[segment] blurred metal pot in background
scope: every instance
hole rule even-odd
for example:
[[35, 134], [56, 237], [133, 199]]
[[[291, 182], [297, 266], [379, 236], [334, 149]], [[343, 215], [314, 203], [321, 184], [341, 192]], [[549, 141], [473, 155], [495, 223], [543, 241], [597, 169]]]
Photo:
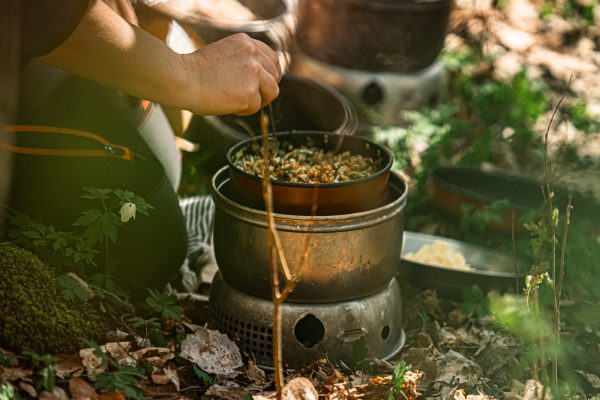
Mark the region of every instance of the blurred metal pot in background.
[[298, 7], [296, 38], [299, 47], [304, 53], [327, 63], [357, 70], [373, 71], [406, 72], [420, 70], [432, 64], [438, 56], [443, 46], [449, 19], [452, 0], [299, 0]]

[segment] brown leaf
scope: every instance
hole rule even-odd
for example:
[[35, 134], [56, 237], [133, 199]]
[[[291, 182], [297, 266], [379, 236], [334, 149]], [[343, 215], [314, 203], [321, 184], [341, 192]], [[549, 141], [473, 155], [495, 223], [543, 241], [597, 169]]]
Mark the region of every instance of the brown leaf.
[[549, 397], [545, 397], [545, 392], [544, 386], [540, 383], [534, 380], [528, 380], [525, 385], [524, 391], [523, 400], [542, 400]]
[[421, 394], [417, 389], [420, 384], [420, 382], [424, 375], [422, 371], [415, 370], [406, 372], [404, 376], [403, 393], [403, 397], [407, 400], [414, 400], [418, 398]]
[[63, 379], [71, 377], [78, 377], [82, 375], [85, 369], [80, 356], [76, 354], [71, 355], [60, 356], [58, 362], [55, 367], [55, 372], [57, 376]]
[[600, 389], [600, 377], [594, 374], [579, 370], [576, 370], [579, 374], [583, 376], [590, 385], [595, 389]]
[[505, 13], [510, 24], [517, 28], [535, 34], [540, 24], [539, 11], [533, 3], [528, 0], [512, 0], [506, 4]]
[[537, 41], [536, 37], [531, 34], [498, 21], [494, 21], [493, 26], [493, 31], [501, 44], [510, 50], [518, 52], [524, 52], [533, 46]]
[[243, 370], [245, 370], [245, 375], [256, 385], [261, 386], [266, 384], [266, 376], [264, 371], [256, 366], [256, 364], [253, 359], [249, 359], [247, 367]]
[[148, 348], [141, 349], [131, 354], [137, 362], [143, 360], [156, 367], [161, 367], [169, 360], [173, 359], [176, 356], [173, 350], [167, 348], [155, 347], [146, 347]]
[[30, 370], [26, 370], [17, 367], [13, 368], [8, 368], [0, 367], [0, 384], [7, 382], [11, 382], [19, 380], [25, 380], [34, 373]]
[[153, 373], [152, 372], [151, 377], [152, 382], [158, 385], [165, 385], [171, 383], [169, 377], [164, 374], [160, 373]]
[[[128, 354], [132, 344], [131, 342], [110, 342], [100, 346], [101, 350], [109, 355], [119, 363], [134, 366], [136, 365], [136, 360]], [[93, 348], [85, 348], [80, 350], [79, 354], [89, 376], [94, 376], [105, 371], [106, 367], [100, 358], [94, 355], [95, 349]]]
[[51, 392], [45, 391], [42, 392], [39, 397], [40, 400], [69, 400], [69, 398], [66, 393], [63, 389], [57, 386], [55, 386]]
[[562, 80], [567, 81], [571, 75], [586, 74], [596, 74], [599, 70], [598, 66], [573, 56], [557, 52], [538, 46], [533, 46], [527, 54], [527, 60], [528, 64], [537, 65], [544, 67], [556, 78]]
[[[282, 390], [282, 399], [287, 400], [318, 400], [319, 396], [314, 386], [307, 378], [301, 377], [297, 377], [287, 383]], [[257, 395], [253, 396], [253, 400], [271, 400], [275, 398], [275, 392], [262, 395]]]
[[171, 383], [175, 386], [178, 393], [180, 389], [180, 382], [178, 373], [176, 368], [171, 368], [167, 367], [165, 368], [157, 368], [156, 371], [151, 374], [151, 378], [154, 383], [160, 385], [165, 385]]
[[453, 400], [494, 400], [494, 397], [486, 395], [487, 394], [480, 393], [476, 395], [467, 395], [464, 389], [459, 389], [457, 390], [456, 390], [453, 396]]
[[18, 385], [19, 389], [25, 392], [30, 396], [33, 398], [37, 398], [37, 391], [32, 384], [24, 382], [20, 382]]
[[188, 334], [181, 344], [181, 351], [180, 356], [196, 364], [206, 372], [234, 377], [240, 373], [236, 370], [243, 365], [241, 354], [237, 345], [224, 334], [217, 331], [200, 327], [192, 334]]
[[93, 387], [82, 379], [76, 377], [69, 380], [69, 389], [71, 396], [74, 400], [94, 400], [98, 399], [98, 395]]
[[236, 383], [232, 381], [226, 381], [221, 384], [214, 384], [207, 390], [203, 396], [203, 399], [222, 400], [246, 400], [248, 395], [248, 391]]
[[112, 393], [103, 393], [99, 395], [98, 400], [127, 400], [127, 397], [120, 391], [116, 391]]

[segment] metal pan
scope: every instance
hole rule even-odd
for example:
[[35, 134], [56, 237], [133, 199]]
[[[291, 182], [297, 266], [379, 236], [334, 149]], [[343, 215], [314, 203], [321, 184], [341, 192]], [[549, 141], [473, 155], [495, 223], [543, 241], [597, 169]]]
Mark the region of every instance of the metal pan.
[[[381, 160], [381, 169], [369, 177], [343, 182], [319, 184], [302, 184], [272, 181], [274, 210], [278, 213], [297, 215], [311, 215], [313, 202], [317, 202], [316, 215], [338, 215], [369, 211], [385, 204], [388, 194], [389, 173], [394, 158], [389, 149], [361, 137], [343, 136], [340, 146], [340, 136], [331, 132], [313, 131], [293, 131], [288, 133], [277, 133], [277, 140], [301, 144], [305, 144], [310, 140], [318, 147], [328, 150], [335, 150], [339, 144], [339, 152], [347, 151]], [[234, 158], [239, 151], [246, 152], [253, 151], [252, 145], [261, 145], [262, 138], [250, 138], [232, 147], [227, 154], [227, 160], [230, 167], [230, 179], [235, 192], [244, 205], [263, 210], [262, 184], [261, 178], [244, 172], [234, 165]]]
[[[456, 218], [460, 218], [462, 214], [461, 205], [467, 204], [477, 207], [482, 207], [496, 201], [505, 199], [509, 202], [508, 207], [502, 214], [501, 222], [491, 224], [490, 227], [500, 231], [511, 232], [513, 210], [518, 218], [533, 210], [539, 209], [543, 202], [541, 187], [542, 183], [506, 173], [496, 172], [489, 172], [474, 168], [452, 167], [441, 167], [433, 170], [430, 177], [430, 194], [431, 202], [439, 209]], [[572, 216], [573, 223], [583, 223], [591, 225], [594, 231], [600, 231], [600, 205], [592, 199], [579, 195], [575, 195], [572, 200], [575, 207]], [[560, 187], [555, 187], [555, 204], [561, 211], [565, 208], [570, 191]]]
[[[440, 296], [461, 300], [463, 287], [476, 284], [485, 291], [494, 289], [500, 291], [515, 291], [516, 279], [521, 280], [527, 273], [526, 268], [518, 264], [516, 270], [513, 259], [488, 249], [447, 238], [407, 231], [404, 234], [401, 261], [401, 277], [410, 284], [425, 289], [436, 289]], [[426, 264], [408, 260], [404, 257], [408, 253], [415, 253], [425, 245], [432, 244], [435, 240], [440, 240], [449, 244], [453, 249], [462, 253], [471, 268], [467, 270], [458, 269], [430, 264]]]

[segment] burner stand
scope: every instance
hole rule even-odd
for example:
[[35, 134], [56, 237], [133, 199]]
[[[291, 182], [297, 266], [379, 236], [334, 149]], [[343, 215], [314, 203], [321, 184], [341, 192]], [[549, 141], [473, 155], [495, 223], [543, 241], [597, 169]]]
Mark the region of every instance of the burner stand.
[[291, 71], [299, 75], [326, 83], [336, 88], [342, 93], [356, 106], [359, 111], [366, 108], [377, 113], [380, 118], [376, 121], [367, 121], [362, 115], [361, 122], [363, 128], [374, 123], [381, 126], [402, 124], [401, 111], [408, 110], [415, 110], [436, 105], [445, 93], [446, 81], [446, 72], [439, 60], [430, 66], [420, 71], [403, 73], [391, 72], [377, 72], [349, 69], [328, 64], [313, 58], [297, 50], [292, 57]]
[[[282, 337], [284, 365], [290, 368], [299, 368], [326, 354], [333, 361], [352, 363], [352, 346], [358, 340], [364, 337], [370, 358], [391, 359], [399, 353], [405, 343], [405, 335], [401, 328], [402, 302], [399, 284], [394, 277], [387, 288], [373, 295], [347, 302], [313, 304], [293, 303], [284, 303], [282, 307]], [[246, 294], [228, 285], [218, 272], [212, 284], [209, 303], [209, 326], [222, 332], [241, 343], [243, 350], [254, 353], [258, 366], [272, 369], [272, 328], [273, 306], [271, 301]]]

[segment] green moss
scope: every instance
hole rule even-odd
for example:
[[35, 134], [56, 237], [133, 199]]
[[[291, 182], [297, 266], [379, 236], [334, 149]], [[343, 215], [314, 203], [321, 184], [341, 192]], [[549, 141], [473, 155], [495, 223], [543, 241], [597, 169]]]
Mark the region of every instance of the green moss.
[[33, 254], [10, 243], [0, 243], [0, 346], [17, 351], [29, 349], [39, 353], [53, 353], [76, 352], [80, 347], [80, 338], [98, 340], [102, 338], [106, 330], [106, 325], [97, 311], [88, 304], [73, 304], [64, 300], [57, 285], [55, 272], [43, 263]]

